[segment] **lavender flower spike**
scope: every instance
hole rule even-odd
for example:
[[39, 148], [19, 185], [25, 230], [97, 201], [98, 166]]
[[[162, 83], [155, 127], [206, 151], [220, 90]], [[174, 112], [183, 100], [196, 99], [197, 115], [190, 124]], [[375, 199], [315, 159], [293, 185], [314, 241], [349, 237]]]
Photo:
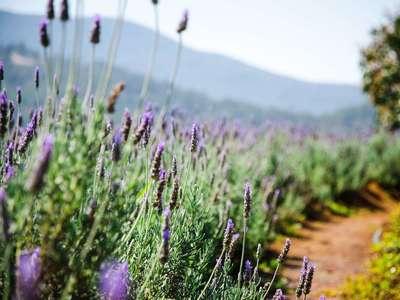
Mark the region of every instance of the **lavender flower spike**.
[[115, 162], [119, 161], [121, 158], [121, 149], [122, 139], [122, 135], [120, 130], [117, 130], [113, 137], [111, 149], [112, 156], [112, 160]]
[[22, 92], [21, 87], [17, 87], [16, 96], [16, 100], [18, 104], [21, 104], [22, 100]]
[[300, 298], [302, 294], [306, 278], [307, 268], [308, 270], [308, 264], [309, 262], [307, 257], [305, 255], [303, 258], [303, 262], [300, 274], [298, 285], [295, 293], [297, 298]]
[[186, 30], [188, 25], [189, 14], [187, 10], [185, 10], [183, 14], [183, 16], [179, 24], [177, 29], [177, 33], [180, 34]]
[[101, 24], [100, 25], [101, 20], [99, 15], [96, 15], [94, 18], [93, 24], [93, 28], [91, 33], [90, 42], [94, 45], [99, 43], [100, 42]]
[[40, 299], [39, 288], [40, 279], [41, 275], [41, 267], [40, 248], [36, 247], [33, 251], [25, 251], [20, 254], [18, 258], [16, 274], [17, 284], [17, 299]]
[[4, 65], [3, 61], [0, 61], [0, 82], [4, 80]]
[[286, 298], [283, 293], [281, 289], [277, 289], [272, 299], [273, 300], [285, 300]]
[[39, 68], [37, 65], [35, 69], [35, 74], [34, 78], [35, 88], [37, 89], [39, 88], [40, 72]]
[[312, 283], [315, 270], [315, 266], [313, 265], [309, 265], [306, 274], [305, 285], [304, 283], [303, 293], [304, 295], [308, 295], [311, 291]]
[[4, 91], [0, 93], [0, 135], [3, 136], [4, 136], [7, 131], [8, 117], [8, 101], [6, 93]]
[[152, 166], [151, 175], [152, 179], [157, 180], [159, 179], [160, 170], [161, 164], [162, 156], [165, 146], [165, 144], [164, 143], [160, 143], [157, 147], [153, 161]]
[[49, 20], [53, 20], [55, 18], [54, 1], [55, 0], [48, 0], [46, 10], [47, 19]]
[[66, 0], [62, 0], [61, 3], [61, 7], [60, 20], [63, 22], [67, 22], [69, 19], [69, 10], [68, 1]]
[[278, 258], [278, 261], [281, 263], [286, 259], [291, 246], [291, 242], [290, 239], [286, 239], [284, 246]]
[[244, 269], [243, 279], [245, 282], [249, 282], [251, 280], [253, 273], [253, 267], [250, 260], [246, 260], [245, 262]]
[[249, 217], [250, 212], [251, 208], [252, 197], [251, 196], [251, 187], [249, 183], [247, 183], [245, 184], [244, 193], [244, 215], [245, 219], [248, 219]]
[[128, 299], [130, 282], [129, 275], [128, 265], [126, 262], [122, 263], [114, 262], [108, 262], [102, 264], [100, 268], [100, 273], [99, 288], [102, 299], [109, 300], [121, 300]]
[[232, 237], [231, 242], [229, 246], [229, 250], [227, 254], [227, 258], [231, 258], [232, 257], [235, 250], [240, 237], [240, 234], [238, 233], [236, 233], [232, 235]]
[[50, 160], [52, 155], [53, 147], [53, 139], [52, 135], [48, 135], [44, 140], [39, 158], [32, 173], [27, 185], [28, 189], [32, 192], [38, 192], [42, 188], [44, 176], [48, 168]]
[[191, 139], [191, 152], [193, 153], [197, 152], [198, 144], [199, 140], [198, 133], [198, 126], [195, 122], [192, 126]]
[[233, 223], [232, 219], [228, 219], [224, 234], [223, 247], [226, 251], [227, 250], [231, 243], [232, 239], [233, 231], [234, 227], [234, 223]]
[[41, 21], [39, 25], [39, 30], [40, 42], [42, 46], [42, 47], [47, 48], [50, 44], [50, 40], [47, 29], [48, 23], [49, 22], [45, 19]]
[[126, 109], [123, 116], [124, 118], [122, 129], [122, 133], [124, 138], [125, 143], [128, 140], [129, 134], [131, 128], [132, 122], [132, 117], [129, 111]]
[[170, 222], [171, 212], [169, 208], [167, 207], [164, 211], [163, 213], [164, 217], [164, 222], [162, 230], [162, 244], [160, 254], [160, 261], [163, 265], [164, 264], [168, 261], [170, 250], [169, 246], [170, 236]]
[[145, 112], [141, 118], [141, 122], [139, 126], [134, 135], [133, 143], [135, 144], [135, 145], [139, 143], [143, 136], [150, 126], [153, 117], [151, 112]]

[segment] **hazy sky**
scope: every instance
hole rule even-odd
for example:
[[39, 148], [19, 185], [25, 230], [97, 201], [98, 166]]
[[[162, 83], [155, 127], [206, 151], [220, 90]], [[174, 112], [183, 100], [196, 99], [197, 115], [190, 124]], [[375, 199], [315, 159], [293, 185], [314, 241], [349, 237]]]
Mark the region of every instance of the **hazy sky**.
[[[175, 28], [183, 9], [187, 8], [190, 12], [190, 29], [185, 35], [185, 43], [194, 48], [228, 55], [264, 69], [312, 81], [359, 83], [360, 75], [358, 64], [360, 47], [368, 42], [371, 28], [385, 20], [387, 13], [400, 9], [400, 0], [199, 0], [160, 0], [161, 31], [175, 38]], [[126, 16], [129, 20], [148, 26], [153, 25], [153, 13], [150, 0], [129, 0]], [[47, 0], [0, 0], [0, 9], [7, 9], [24, 12], [42, 13]], [[100, 14], [110, 16], [115, 15], [117, 0], [85, 0], [86, 15]]]

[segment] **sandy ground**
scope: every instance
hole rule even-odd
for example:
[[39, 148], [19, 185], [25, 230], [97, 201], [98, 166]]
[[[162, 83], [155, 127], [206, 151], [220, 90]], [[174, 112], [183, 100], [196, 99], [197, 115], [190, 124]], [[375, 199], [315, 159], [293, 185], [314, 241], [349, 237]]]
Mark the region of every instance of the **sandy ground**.
[[[373, 241], [379, 239], [381, 230], [387, 222], [391, 211], [395, 207], [394, 199], [375, 184], [370, 184], [362, 194], [362, 198], [369, 203], [370, 209], [362, 209], [350, 217], [329, 216], [326, 220], [306, 222], [296, 238], [292, 238], [292, 248], [281, 274], [287, 278], [291, 292], [288, 299], [295, 299], [293, 292], [297, 284], [303, 256], [308, 256], [311, 261], [315, 263], [317, 268], [315, 272], [311, 296], [306, 299], [317, 299], [328, 290], [336, 289], [345, 281], [348, 276], [364, 272], [368, 259], [372, 256], [371, 248]], [[271, 247], [276, 250], [282, 246], [280, 242]]]

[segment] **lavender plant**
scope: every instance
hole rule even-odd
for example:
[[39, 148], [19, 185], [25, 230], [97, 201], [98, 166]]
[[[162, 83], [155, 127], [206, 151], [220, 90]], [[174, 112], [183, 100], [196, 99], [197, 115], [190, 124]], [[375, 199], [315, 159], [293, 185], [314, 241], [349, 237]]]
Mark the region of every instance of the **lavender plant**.
[[[184, 15], [177, 29], [180, 41], [163, 111], [148, 107], [138, 110], [130, 108], [119, 121], [120, 104], [117, 100], [125, 86], [121, 83], [109, 91], [113, 63], [117, 52], [127, 0], [120, 0], [106, 64], [98, 82], [93, 81], [94, 51], [100, 41], [100, 17], [94, 19], [89, 41], [80, 38], [81, 28], [79, 20], [74, 23], [74, 43], [66, 45], [65, 36], [70, 23], [69, 1], [63, 0], [58, 8], [49, 0], [46, 12], [47, 19], [54, 20], [54, 11], [59, 11], [63, 30], [56, 70], [36, 68], [32, 85], [38, 101], [27, 123], [11, 122], [15, 118], [10, 98], [4, 90], [0, 96], [1, 168], [2, 173], [0, 197], [2, 216], [1, 263], [0, 280], [2, 297], [37, 298], [58, 298], [153, 299], [162, 298], [185, 299], [265, 299], [269, 297], [284, 299], [283, 290], [274, 290], [291, 245], [287, 239], [273, 270], [266, 268], [262, 252], [264, 243], [275, 238], [287, 220], [292, 220], [315, 204], [350, 190], [358, 190], [368, 179], [377, 179], [387, 171], [379, 168], [379, 156], [394, 166], [400, 151], [383, 150], [392, 138], [372, 139], [362, 146], [323, 139], [312, 140], [312, 135], [283, 129], [264, 129], [238, 127], [226, 121], [197, 123], [190, 127], [191, 122], [179, 117], [164, 118], [164, 114], [172, 116], [170, 108], [182, 47], [182, 36], [188, 25], [188, 13]], [[84, 94], [79, 94], [77, 71], [80, 67], [79, 52], [82, 41], [92, 44], [92, 61]], [[314, 269], [305, 259], [296, 297], [309, 297]], [[39, 39], [44, 49], [54, 47], [49, 23], [43, 22], [40, 28]], [[68, 72], [68, 82], [56, 92], [54, 87], [63, 84], [65, 46], [73, 47]], [[152, 55], [140, 98], [144, 100], [148, 94], [155, 54]], [[17, 119], [26, 104], [19, 89], [16, 96]], [[380, 177], [386, 184], [397, 184], [393, 179], [400, 171], [393, 167], [389, 176]], [[3, 88], [6, 79], [4, 66], [0, 63], [0, 82]], [[367, 151], [371, 157], [368, 165], [360, 156]], [[43, 79], [53, 83], [51, 89], [43, 89]], [[351, 164], [341, 158], [348, 156], [356, 163]], [[158, 1], [152, 2], [158, 14]], [[352, 180], [346, 175], [351, 167]], [[78, 5], [76, 17], [82, 13]], [[53, 105], [46, 105], [49, 96]], [[53, 55], [46, 54], [48, 63]], [[156, 30], [154, 50], [158, 39]], [[24, 93], [24, 99], [32, 96]]]

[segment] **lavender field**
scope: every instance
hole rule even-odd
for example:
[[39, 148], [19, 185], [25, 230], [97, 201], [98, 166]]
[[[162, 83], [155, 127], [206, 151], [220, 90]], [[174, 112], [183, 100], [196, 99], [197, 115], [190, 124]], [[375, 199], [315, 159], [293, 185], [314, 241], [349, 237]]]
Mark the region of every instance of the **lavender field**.
[[[101, 15], [94, 15], [88, 31], [84, 25], [84, 1], [41, 1], [42, 19], [31, 32], [40, 51], [30, 58], [22, 46], [8, 46], [0, 62], [0, 295], [4, 299], [295, 299], [400, 299], [399, 195], [400, 189], [399, 87], [400, 81], [400, 16], [395, 16], [374, 31], [361, 55], [363, 86], [371, 101], [353, 123], [344, 118], [340, 126], [333, 126], [334, 118], [300, 116], [294, 120], [270, 119], [260, 112], [255, 119], [245, 116], [259, 109], [234, 102], [212, 106], [211, 102], [196, 102], [196, 93], [182, 92], [179, 82], [185, 49], [184, 43], [191, 30], [191, 14], [184, 9], [175, 31], [177, 41], [167, 80], [162, 84], [157, 83], [157, 57], [162, 55], [160, 25], [162, 14], [158, 0], [147, 1], [146, 5], [153, 9], [155, 25], [145, 71], [136, 89], [132, 89], [128, 75], [117, 64], [128, 0], [115, 1], [116, 14], [106, 29]], [[103, 31], [111, 32], [110, 39], [104, 42]], [[227, 117], [220, 112], [232, 109]], [[352, 130], [343, 130], [351, 122]], [[98, 47], [106, 47], [106, 55]]]

